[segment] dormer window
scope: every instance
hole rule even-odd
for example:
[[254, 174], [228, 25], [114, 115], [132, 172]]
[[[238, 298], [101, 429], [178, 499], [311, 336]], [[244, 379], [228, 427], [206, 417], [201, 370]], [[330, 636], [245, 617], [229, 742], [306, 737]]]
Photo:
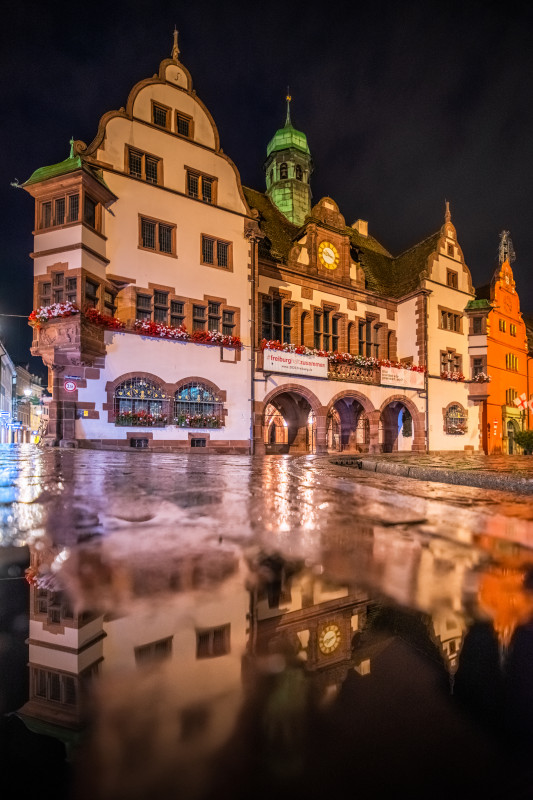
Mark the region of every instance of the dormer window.
[[283, 180], [288, 178], [288, 166], [286, 162], [282, 162], [280, 166], [280, 179]]

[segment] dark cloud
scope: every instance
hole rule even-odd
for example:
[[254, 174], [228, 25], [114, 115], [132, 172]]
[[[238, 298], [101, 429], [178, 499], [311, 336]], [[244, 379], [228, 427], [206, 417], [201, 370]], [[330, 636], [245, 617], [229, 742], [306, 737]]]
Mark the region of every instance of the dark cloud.
[[[66, 3], [20, 2], [12, 11], [1, 33], [0, 64], [2, 83], [4, 178], [1, 185], [4, 232], [0, 276], [0, 313], [29, 313], [32, 305], [32, 199], [9, 186], [13, 179], [25, 180], [35, 168], [66, 158], [70, 136], [91, 142], [102, 114], [125, 104], [132, 84], [156, 72], [160, 61], [170, 54], [174, 23], [179, 27], [182, 59], [191, 72], [197, 92], [215, 117], [224, 150], [235, 160], [245, 184], [263, 189], [263, 164], [267, 142], [284, 119], [284, 94], [289, 83], [293, 97], [293, 122], [307, 134], [315, 164], [312, 186], [315, 201], [327, 194], [335, 198], [349, 223], [362, 216], [371, 230], [395, 255], [441, 227], [445, 198], [451, 202], [453, 219], [475, 284], [486, 283], [495, 268], [499, 231], [510, 229], [517, 254], [515, 271], [523, 309], [533, 311], [533, 284], [528, 273], [533, 254], [532, 204], [533, 106], [530, 99], [533, 65], [530, 44], [533, 15], [527, 3], [513, 2], [491, 8], [486, 2], [449, 2], [440, 6], [419, 2], [334, 3], [315, 14], [309, 4], [275, 0], [267, 4], [225, 4], [208, 0], [179, 4], [156, 0], [136, 3], [120, 1], [83, 10]], [[30, 330], [0, 317], [1, 331], [17, 359], [27, 359]]]

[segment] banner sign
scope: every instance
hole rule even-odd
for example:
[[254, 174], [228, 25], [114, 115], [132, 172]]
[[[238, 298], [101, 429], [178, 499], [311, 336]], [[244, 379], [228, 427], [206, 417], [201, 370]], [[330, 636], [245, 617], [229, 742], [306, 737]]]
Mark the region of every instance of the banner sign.
[[327, 357], [311, 356], [281, 351], [264, 349], [263, 371], [278, 372], [311, 377], [324, 378], [328, 378], [328, 361]]
[[423, 390], [425, 385], [424, 380], [424, 373], [407, 369], [388, 367], [381, 367], [381, 377], [380, 381], [382, 385], [397, 386], [395, 387]]

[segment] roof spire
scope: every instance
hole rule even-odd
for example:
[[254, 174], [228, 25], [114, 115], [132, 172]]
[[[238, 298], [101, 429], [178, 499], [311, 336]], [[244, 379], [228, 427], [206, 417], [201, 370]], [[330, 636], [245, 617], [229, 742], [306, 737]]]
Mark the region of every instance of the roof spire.
[[445, 222], [451, 222], [451, 217], [450, 206], [449, 201], [445, 200]]
[[499, 261], [501, 266], [506, 260], [510, 264], [515, 261], [516, 257], [509, 231], [504, 230], [500, 233], [499, 256]]
[[74, 139], [75, 138], [71, 137], [70, 142], [70, 153], [69, 158], [73, 158], [74, 156]]
[[176, 25], [173, 34], [173, 44], [171, 56], [174, 61], [179, 61], [179, 57], [180, 51], [178, 45], [178, 31]]
[[286, 102], [287, 100], [287, 112], [286, 116], [285, 127], [287, 127], [291, 125], [290, 111], [290, 103], [292, 99], [290, 92], [289, 85], [287, 88]]

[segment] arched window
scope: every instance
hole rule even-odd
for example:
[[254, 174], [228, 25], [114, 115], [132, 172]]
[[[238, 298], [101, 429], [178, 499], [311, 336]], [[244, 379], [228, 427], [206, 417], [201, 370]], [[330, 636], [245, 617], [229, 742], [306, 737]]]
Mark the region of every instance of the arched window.
[[215, 390], [200, 382], [191, 382], [184, 385], [175, 393], [174, 420], [179, 427], [200, 428], [218, 428], [223, 426], [223, 404]]
[[280, 179], [283, 180], [288, 178], [288, 166], [286, 162], [282, 162], [280, 166]]
[[446, 412], [445, 417], [445, 428], [446, 434], [459, 435], [464, 435], [467, 431], [467, 415], [461, 406], [457, 405], [451, 405]]
[[117, 386], [114, 393], [114, 403], [115, 423], [121, 425], [151, 426], [164, 425], [168, 422], [164, 407], [166, 396], [162, 388], [153, 381], [142, 377], [134, 377], [124, 381]]
[[295, 170], [295, 175], [296, 179], [301, 181], [302, 179], [302, 169], [300, 165], [296, 165]]

